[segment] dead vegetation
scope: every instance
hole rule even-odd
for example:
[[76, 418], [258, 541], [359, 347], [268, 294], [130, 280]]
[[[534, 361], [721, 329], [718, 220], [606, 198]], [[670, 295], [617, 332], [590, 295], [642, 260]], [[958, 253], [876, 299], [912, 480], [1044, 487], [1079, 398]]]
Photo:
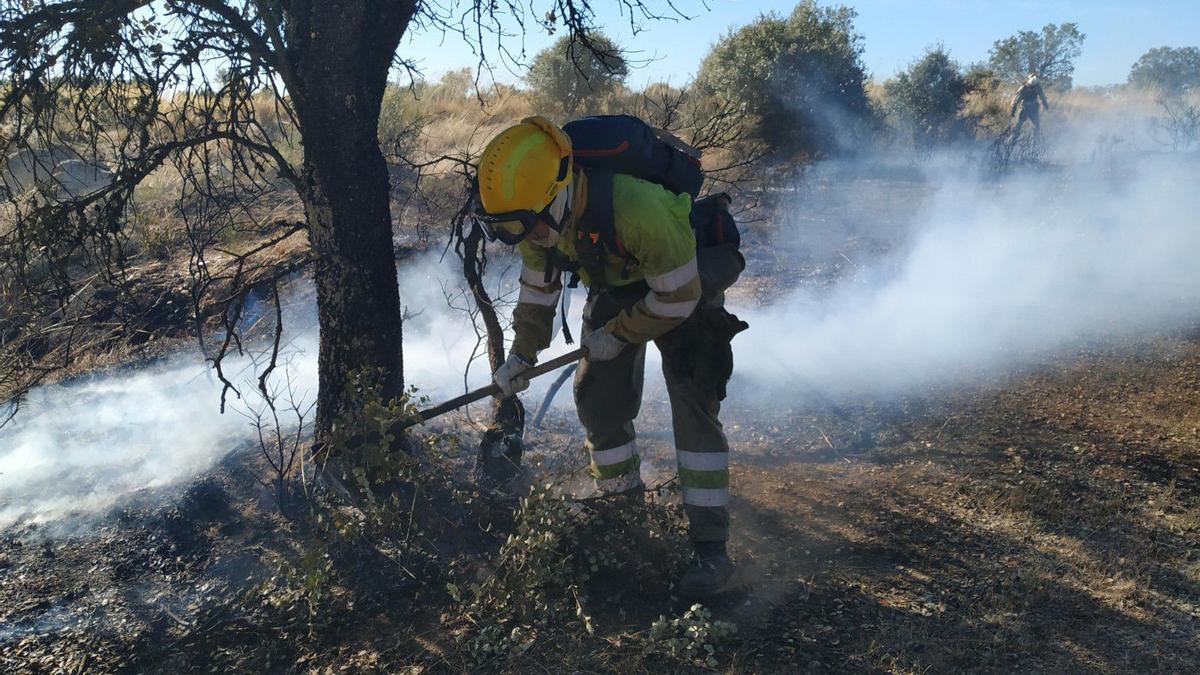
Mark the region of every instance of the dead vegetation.
[[[1194, 567], [1200, 541], [1194, 525], [1200, 464], [1194, 453], [1197, 413], [1193, 372], [1200, 352], [1191, 336], [1182, 335], [1088, 352], [1038, 373], [947, 397], [918, 397], [883, 410], [853, 406], [844, 409], [855, 422], [865, 421], [868, 435], [825, 413], [789, 419], [801, 437], [780, 445], [771, 433], [757, 442], [769, 458], [779, 445], [806, 446], [813, 465], [787, 463], [765, 471], [748, 467], [740, 483], [753, 486], [747, 501], [777, 505], [749, 521], [769, 579], [762, 594], [769, 599], [773, 585], [787, 597], [774, 617], [793, 626], [763, 635], [762, 650], [779, 654], [779, 645], [794, 639], [800, 654], [833, 668], [848, 662], [866, 670], [910, 672], [971, 669], [1056, 671], [1171, 672], [1194, 660], [1200, 616]], [[798, 589], [779, 576], [797, 574], [803, 582]], [[785, 550], [767, 548], [767, 541], [786, 541]]]

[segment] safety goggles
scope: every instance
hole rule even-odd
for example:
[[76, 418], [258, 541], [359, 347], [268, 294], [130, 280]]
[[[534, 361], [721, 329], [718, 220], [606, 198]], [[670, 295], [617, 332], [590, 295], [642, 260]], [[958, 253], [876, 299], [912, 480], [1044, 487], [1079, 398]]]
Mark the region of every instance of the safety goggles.
[[[519, 210], [496, 214], [488, 213], [479, 205], [474, 212], [474, 217], [489, 240], [502, 242], [507, 245], [515, 245], [524, 240], [532, 231], [536, 225], [538, 218], [544, 214], [528, 210]], [[543, 216], [548, 218], [548, 213]]]
[[475, 219], [479, 224], [490, 241], [499, 241], [507, 245], [515, 245], [526, 239], [536, 226], [539, 219], [545, 221], [548, 227], [555, 231], [561, 231], [561, 226], [551, 213], [549, 205], [539, 213], [529, 210], [519, 210], [496, 214], [490, 214], [483, 210], [482, 206], [477, 206], [473, 214]]

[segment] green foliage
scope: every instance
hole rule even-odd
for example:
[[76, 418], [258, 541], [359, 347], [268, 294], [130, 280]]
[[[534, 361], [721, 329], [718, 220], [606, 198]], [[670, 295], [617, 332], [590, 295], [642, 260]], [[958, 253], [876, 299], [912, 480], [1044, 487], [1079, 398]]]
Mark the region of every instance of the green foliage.
[[653, 589], [666, 587], [662, 575], [681, 569], [686, 559], [687, 545], [680, 507], [670, 506], [655, 498], [646, 503], [640, 495], [619, 496], [587, 502], [570, 501], [552, 482], [533, 487], [529, 496], [522, 499], [516, 516], [516, 527], [499, 552], [490, 576], [478, 582], [478, 574], [468, 570], [446, 589], [460, 604], [462, 617], [469, 628], [458, 637], [476, 665], [519, 656], [529, 645], [553, 632], [579, 637], [594, 633], [591, 607], [607, 601], [642, 597]]
[[345, 487], [353, 491], [358, 512], [351, 515], [344, 511], [334, 511], [334, 523], [342, 536], [350, 538], [371, 532], [387, 533], [410, 519], [410, 492], [429, 476], [415, 454], [408, 452], [393, 429], [397, 423], [417, 415], [420, 400], [415, 397], [415, 390], [398, 399], [385, 400], [381, 395], [383, 375], [381, 368], [350, 373], [348, 380], [352, 410], [334, 423], [330, 438], [331, 453], [334, 457], [325, 469], [340, 475]]
[[855, 10], [845, 6], [821, 7], [812, 0], [804, 0], [786, 17], [771, 13], [722, 37], [701, 63], [695, 87], [703, 94], [742, 104], [758, 119], [754, 130], [760, 138], [786, 152], [831, 152], [848, 147], [873, 121], [872, 109], [865, 88], [865, 72], [861, 57], [863, 46], [862, 37], [854, 31]]
[[729, 640], [737, 631], [736, 625], [730, 622], [718, 620], [714, 621], [710, 611], [699, 604], [693, 604], [681, 617], [668, 620], [665, 615], [661, 615], [651, 626], [648, 640], [651, 647], [663, 650], [672, 655], [696, 661], [710, 668], [716, 668], [718, 664], [717, 657], [721, 646]]
[[581, 38], [564, 35], [551, 46], [536, 55], [526, 76], [526, 81], [543, 107], [562, 110], [569, 115], [575, 115], [585, 101], [613, 93], [628, 75], [628, 66], [619, 46], [601, 33], [593, 32]]
[[965, 104], [964, 97], [971, 89], [958, 66], [943, 48], [939, 47], [930, 50], [895, 79], [885, 85], [888, 108], [900, 127], [910, 134], [915, 145], [920, 148], [928, 148], [940, 142], [954, 141], [965, 136], [968, 129], [967, 123], [960, 115]]
[[1070, 89], [1076, 60], [1081, 52], [1081, 46], [1087, 35], [1080, 32], [1076, 23], [1065, 23], [1060, 26], [1052, 23], [1043, 27], [1040, 33], [1033, 31], [1022, 31], [1015, 35], [995, 42], [990, 52], [989, 66], [1004, 80], [1010, 82], [1021, 82], [1031, 73], [1035, 73], [1047, 84], [1063, 89]]
[[419, 136], [421, 117], [419, 104], [410, 88], [394, 84], [388, 86], [382, 100], [379, 120], [378, 135], [381, 148], [387, 153], [412, 151]]
[[335, 421], [330, 438], [330, 454], [336, 457], [343, 469], [342, 479], [350, 480], [364, 492], [368, 499], [374, 499], [373, 488], [398, 479], [411, 480], [417, 477], [418, 462], [411, 454], [399, 451], [399, 439], [393, 429], [395, 424], [417, 413], [417, 405], [408, 397], [397, 399], [384, 399], [381, 394], [383, 375], [382, 369], [368, 369], [349, 373], [347, 386], [352, 409]]
[[1011, 125], [1010, 105], [1011, 101], [1011, 92], [1002, 90], [1003, 83], [998, 75], [987, 64], [976, 63], [969, 67], [963, 77], [968, 90], [964, 98], [964, 106], [961, 114], [968, 122], [975, 136], [997, 134], [1001, 133]]
[[990, 92], [998, 89], [1002, 84], [1000, 76], [991, 68], [984, 64], [978, 63], [971, 65], [967, 70], [963, 78], [967, 86], [970, 91], [981, 91]]
[[1200, 50], [1195, 47], [1176, 48], [1160, 47], [1149, 50], [1138, 59], [1132, 67], [1128, 79], [1130, 84], [1138, 87], [1158, 89], [1168, 94], [1177, 94], [1187, 92], [1200, 87]]
[[295, 560], [279, 555], [268, 555], [266, 562], [275, 570], [275, 574], [258, 585], [255, 591], [266, 604], [281, 612], [291, 613], [302, 607], [311, 634], [320, 615], [330, 609], [330, 598], [334, 590], [335, 572], [326, 539], [316, 538], [309, 542], [308, 548]]

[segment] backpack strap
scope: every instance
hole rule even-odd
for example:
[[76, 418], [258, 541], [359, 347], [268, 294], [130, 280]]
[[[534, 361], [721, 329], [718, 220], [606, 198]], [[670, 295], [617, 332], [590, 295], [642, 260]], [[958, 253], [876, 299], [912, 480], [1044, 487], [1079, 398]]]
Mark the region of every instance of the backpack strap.
[[579, 280], [578, 270], [580, 269], [580, 264], [572, 261], [553, 247], [544, 249], [545, 254], [544, 263], [544, 278], [547, 285], [553, 280], [555, 271], [569, 275], [569, 283], [562, 289], [560, 311], [561, 330], [568, 345], [574, 344], [574, 340], [569, 327], [568, 316], [568, 306], [569, 290], [577, 287]]
[[554, 247], [544, 249], [544, 275], [545, 283], [549, 284], [553, 279], [556, 270], [568, 275], [569, 281], [563, 285], [572, 288], [576, 288], [578, 284], [578, 272], [581, 267], [580, 263], [571, 260]]
[[597, 169], [589, 169], [585, 171], [587, 179], [587, 201], [576, 228], [577, 238], [575, 245], [580, 264], [591, 279], [592, 291], [602, 290], [610, 286], [604, 272], [603, 256], [606, 249], [618, 255], [623, 249], [616, 240], [613, 200], [613, 172]]

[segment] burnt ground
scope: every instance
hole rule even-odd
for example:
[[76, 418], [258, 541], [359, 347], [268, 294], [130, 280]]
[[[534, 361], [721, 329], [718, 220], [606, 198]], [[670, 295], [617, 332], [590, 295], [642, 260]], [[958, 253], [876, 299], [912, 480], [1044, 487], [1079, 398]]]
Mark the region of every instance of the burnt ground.
[[[969, 669], [1059, 672], [1187, 672], [1200, 654], [1200, 338], [1175, 334], [1083, 352], [1032, 373], [964, 391], [908, 398], [888, 405], [842, 402], [837, 412], [815, 405], [763, 422], [731, 400], [726, 415], [735, 452], [734, 553], [739, 563], [737, 588], [713, 606], [717, 615], [738, 623], [738, 639], [724, 648], [720, 669], [731, 672], [834, 671], [917, 672]], [[11, 672], [92, 672], [153, 668], [151, 645], [187, 646], [208, 628], [240, 619], [218, 602], [278, 572], [262, 564], [261, 550], [279, 548], [279, 531], [269, 515], [270, 496], [234, 455], [169, 508], [131, 507], [109, 520], [70, 535], [44, 537], [33, 531], [7, 532], [0, 544], [0, 666]], [[306, 625], [246, 626], [244, 643], [222, 645], [271, 670], [306, 670], [343, 659], [356, 670], [419, 664], [448, 645], [427, 612], [386, 603], [414, 598], [410, 590], [380, 588], [378, 614], [353, 613], [323, 637], [343, 647], [305, 662]], [[615, 643], [647, 630], [646, 617], [680, 610], [665, 594], [632, 615], [601, 626]], [[650, 397], [642, 424], [647, 455], [658, 464], [669, 459], [670, 443], [658, 430], [666, 406]], [[536, 435], [545, 454], [574, 451], [574, 435], [549, 431]]]
[[798, 410], [770, 430], [738, 429], [734, 435], [748, 451], [735, 478], [739, 491], [736, 526], [745, 535], [738, 547], [747, 561], [748, 608], [763, 625], [735, 661], [745, 670], [772, 669], [793, 649], [800, 667], [899, 671], [999, 670], [1140, 672], [1189, 670], [1200, 656], [1200, 401], [1200, 347], [1193, 338], [1178, 336], [1081, 354], [1021, 378], [949, 397], [911, 398], [886, 407], [846, 406], [847, 418]]
[[[734, 450], [733, 553], [739, 566], [735, 588], [711, 606], [716, 617], [737, 623], [738, 634], [719, 648], [717, 669], [726, 672], [940, 672], [964, 670], [1062, 672], [1189, 672], [1200, 657], [1200, 329], [1082, 348], [1020, 373], [982, 379], [968, 387], [918, 392], [888, 400], [827, 400], [813, 396], [769, 413], [731, 396], [723, 414]], [[206, 671], [210, 670], [439, 672], [467, 670], [445, 620], [452, 603], [442, 588], [420, 587], [388, 560], [359, 549], [340, 553], [340, 562], [360, 587], [328, 589], [345, 611], [316, 623], [307, 621], [302, 597], [270, 592], [273, 579], [305, 572], [269, 564], [280, 555], [303, 553], [308, 533], [279, 512], [252, 450], [233, 450], [219, 468], [178, 493], [148, 494], [104, 518], [58, 530], [24, 527], [0, 534], [0, 670], [8, 672]], [[665, 593], [615, 595], [622, 604], [599, 613], [596, 637], [579, 644], [539, 644], [507, 665], [516, 672], [675, 671], [689, 664], [655, 655], [640, 645], [654, 616], [680, 614], [680, 602]], [[884, 255], [895, 239], [889, 232], [851, 233], [836, 247], [799, 257], [799, 283], [826, 284], [867, 255]], [[529, 434], [536, 456], [580, 466], [579, 434], [568, 412], [552, 412], [545, 429]], [[639, 426], [652, 465], [670, 466], [667, 406], [650, 392]], [[750, 242], [765, 271], [747, 280], [747, 295], [763, 298], [775, 293], [765, 250]], [[497, 540], [481, 534], [446, 551], [447, 558], [490, 555]], [[483, 521], [448, 512], [433, 514], [453, 527], [476, 528]]]
[[[740, 639], [726, 667], [731, 672], [841, 671], [910, 672], [974, 670], [1060, 672], [1187, 672], [1200, 657], [1200, 331], [1086, 349], [1024, 374], [956, 391], [932, 391], [882, 404], [874, 401], [815, 402], [763, 420], [761, 410], [730, 399], [723, 414], [734, 450], [733, 551], [739, 563], [738, 588], [719, 603], [719, 612], [738, 623]], [[666, 404], [649, 397], [640, 429], [647, 455], [663, 468], [672, 464]]]

